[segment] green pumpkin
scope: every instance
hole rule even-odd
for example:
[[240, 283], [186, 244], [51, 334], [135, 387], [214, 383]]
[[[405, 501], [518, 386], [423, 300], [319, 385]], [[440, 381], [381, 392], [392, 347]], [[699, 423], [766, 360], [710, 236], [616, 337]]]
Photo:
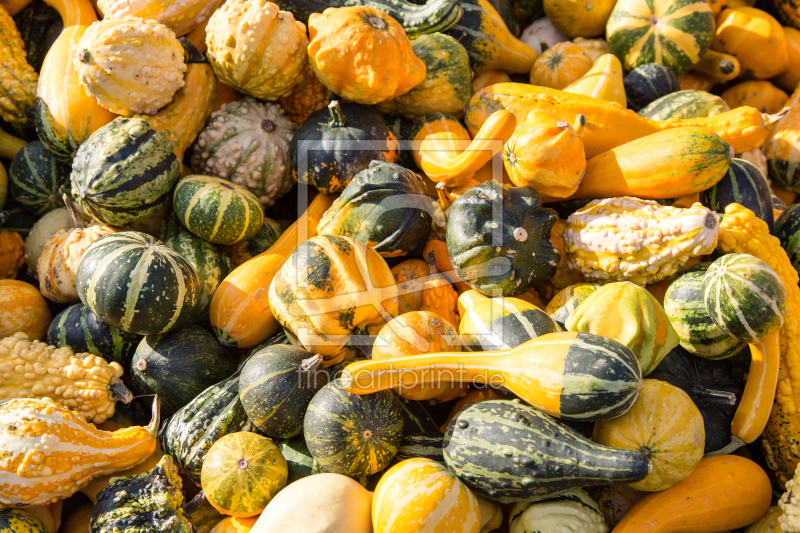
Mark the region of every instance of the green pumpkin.
[[532, 304], [517, 298], [498, 298], [481, 301], [467, 311], [461, 319], [458, 330], [464, 348], [470, 351], [483, 351], [506, 350], [545, 334], [558, 332], [562, 330], [552, 318]]
[[775, 230], [774, 234], [780, 241], [781, 246], [786, 252], [792, 265], [796, 270], [800, 270], [800, 204], [794, 204], [785, 208], [785, 209], [775, 223]]
[[124, 226], [155, 214], [169, 202], [171, 189], [180, 176], [181, 165], [174, 152], [176, 145], [165, 132], [153, 130], [146, 119], [120, 117], [96, 131], [80, 146], [74, 159], [71, 177], [72, 195], [83, 210], [94, 219], [105, 224]]
[[230, 258], [230, 264], [231, 268], [235, 268], [270, 248], [282, 234], [284, 230], [282, 226], [270, 218], [264, 217], [261, 227], [253, 238], [225, 247], [225, 251]]
[[680, 90], [680, 84], [678, 76], [670, 67], [656, 63], [648, 63], [636, 67], [624, 77], [623, 82], [628, 108], [638, 111], [655, 101], [665, 96]]
[[767, 179], [756, 165], [743, 159], [733, 159], [725, 176], [712, 187], [700, 193], [700, 202], [713, 211], [724, 214], [726, 206], [735, 203], [739, 204], [754, 212], [757, 217], [767, 223], [770, 234], [774, 234], [775, 230], [774, 214], [771, 189]]
[[59, 162], [48, 152], [40, 141], [34, 141], [24, 146], [14, 157], [8, 169], [8, 188], [14, 200], [33, 214], [40, 215], [64, 205], [60, 191], [62, 187], [66, 189], [69, 182], [70, 170], [69, 166]]
[[[728, 104], [720, 97], [704, 91], [694, 90], [682, 90], [660, 97], [638, 111], [638, 115], [655, 120], [682, 119], [706, 117], [714, 116], [730, 110]], [[638, 68], [643, 68], [647, 65]]]
[[538, 193], [530, 187], [511, 187], [489, 181], [472, 187], [453, 202], [449, 209], [447, 228], [447, 246], [451, 262], [458, 276], [474, 289], [491, 296], [513, 296], [525, 292], [537, 284], [548, 280], [554, 276], [561, 253], [550, 243], [550, 232], [557, 219], [556, 211], [543, 207]]
[[302, 184], [312, 184], [323, 194], [332, 194], [342, 192], [357, 173], [367, 168], [372, 160], [396, 162], [400, 153], [400, 147], [395, 136], [386, 124], [381, 114], [374, 108], [360, 104], [332, 101], [327, 108], [316, 111], [305, 121], [292, 138], [289, 149], [295, 179]]
[[197, 305], [200, 291], [200, 281], [194, 268], [187, 259], [151, 236], [138, 232], [121, 232], [102, 237], [87, 247], [79, 265], [77, 275], [77, 291], [82, 302], [103, 321], [126, 332], [144, 335], [159, 334], [178, 328], [188, 321]]
[[175, 213], [181, 224], [198, 237], [214, 244], [229, 245], [252, 238], [258, 233], [264, 216], [263, 208], [256, 197], [248, 191], [228, 181], [209, 176], [193, 175], [182, 179], [175, 188], [173, 202]]
[[200, 282], [200, 292], [197, 305], [190, 320], [200, 324], [207, 324], [209, 320], [209, 310], [212, 298], [218, 286], [231, 271], [231, 260], [221, 247], [210, 243], [196, 236], [187, 230], [178, 220], [174, 212], [170, 212], [164, 219], [161, 228], [160, 238], [165, 245], [179, 253], [191, 263], [198, 275]]
[[40, 520], [30, 513], [22, 509], [8, 508], [0, 509], [0, 533], [50, 533], [47, 528]]
[[424, 182], [419, 175], [396, 164], [373, 161], [368, 168], [358, 173], [320, 220], [317, 230], [318, 235], [336, 235], [354, 238], [366, 243], [384, 257], [396, 257], [420, 253], [426, 242], [431, 227], [432, 215], [436, 215], [439, 222], [444, 224], [444, 216], [436, 202], [429, 196]]
[[323, 387], [313, 398], [304, 418], [303, 431], [308, 448], [315, 460], [328, 471], [354, 477], [369, 476], [387, 467], [396, 454], [402, 438], [403, 417], [399, 399], [389, 390], [367, 395], [355, 395], [344, 390], [338, 379]]

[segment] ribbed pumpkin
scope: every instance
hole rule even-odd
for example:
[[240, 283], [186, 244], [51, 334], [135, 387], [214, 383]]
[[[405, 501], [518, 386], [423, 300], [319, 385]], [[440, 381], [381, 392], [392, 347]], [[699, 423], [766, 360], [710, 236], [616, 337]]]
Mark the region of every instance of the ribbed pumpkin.
[[788, 54], [784, 30], [776, 19], [764, 11], [748, 6], [724, 9], [716, 18], [716, 30], [712, 46], [714, 50], [734, 55], [741, 64], [742, 74], [758, 79], [767, 79], [784, 71], [789, 67]]
[[123, 226], [155, 214], [169, 201], [171, 189], [180, 175], [180, 163], [175, 154], [175, 145], [166, 133], [154, 131], [146, 120], [138, 118], [118, 118], [94, 133], [79, 149], [74, 162], [71, 176], [72, 196], [81, 208], [95, 220], [112, 225]]
[[534, 85], [548, 87], [556, 89], [563, 89], [586, 74], [592, 67], [592, 61], [583, 49], [571, 42], [564, 42], [547, 49], [534, 63], [530, 75], [530, 83]]
[[377, 485], [373, 496], [372, 511], [373, 531], [383, 533], [446, 533], [456, 531], [463, 533], [478, 533], [481, 529], [481, 513], [478, 500], [469, 488], [457, 477], [440, 463], [425, 458], [413, 458], [401, 462], [386, 471]]
[[541, 335], [561, 331], [560, 327], [543, 311], [532, 304], [517, 298], [496, 298], [484, 300], [466, 308], [459, 325], [459, 333], [465, 349], [476, 352], [502, 350], [514, 348]]
[[243, 188], [228, 181], [210, 176], [194, 175], [182, 179], [174, 189], [173, 204], [177, 218], [190, 232], [207, 241], [215, 244], [230, 245], [253, 238], [259, 231], [263, 218], [263, 207], [255, 196]]
[[203, 491], [211, 504], [223, 514], [234, 516], [248, 517], [260, 514], [276, 494], [285, 486], [288, 473], [287, 463], [280, 451], [270, 439], [250, 432], [239, 432], [226, 435], [214, 443], [206, 455], [203, 464], [201, 478]]
[[615, 0], [602, 0], [598, 1], [584, 0], [545, 0], [543, 4], [544, 10], [548, 18], [558, 30], [570, 37], [592, 37], [603, 35], [606, 27], [606, 23], [615, 5]]
[[269, 288], [269, 302], [272, 312], [283, 327], [297, 337], [301, 345], [310, 351], [324, 355], [323, 367], [338, 363], [354, 350], [347, 343], [355, 329], [363, 329], [371, 325], [383, 323], [386, 316], [396, 316], [398, 309], [398, 297], [392, 274], [384, 259], [375, 251], [364, 243], [348, 237], [330, 236], [315, 236], [301, 244], [278, 271]]
[[426, 74], [426, 64], [414, 54], [411, 43], [402, 26], [385, 12], [367, 6], [333, 8], [310, 16], [308, 24], [311, 41], [308, 46], [308, 57], [311, 67], [316, 75], [330, 91], [344, 98], [361, 104], [372, 105], [403, 94], [423, 82]]
[[575, 310], [580, 304], [600, 287], [600, 285], [589, 283], [579, 283], [567, 287], [556, 293], [548, 303], [545, 310], [555, 322], [563, 327], [566, 322]]
[[145, 19], [152, 19], [166, 26], [179, 36], [186, 34], [199, 25], [204, 25], [208, 19], [221, 3], [221, 0], [195, 0], [173, 4], [159, 0], [139, 0], [135, 1], [115, 0], [98, 0], [96, 5], [99, 12], [106, 18], [117, 18], [123, 16], [134, 16]]
[[721, 96], [731, 108], [735, 108], [745, 106], [749, 106], [758, 109], [763, 113], [771, 114], [778, 113], [784, 106], [789, 97], [786, 93], [767, 81], [748, 80], [737, 84], [725, 90]]
[[0, 280], [0, 338], [8, 337], [18, 332], [25, 333], [32, 340], [43, 340], [51, 319], [51, 315], [46, 301], [39, 291], [33, 286], [21, 281], [10, 279]]
[[19, 203], [35, 214], [40, 215], [62, 206], [63, 202], [59, 189], [69, 183], [69, 166], [59, 162], [49, 153], [41, 142], [35, 141], [24, 146], [14, 157], [9, 167], [8, 174], [8, 188], [13, 198]]
[[644, 480], [628, 484], [634, 489], [646, 491], [661, 491], [686, 478], [703, 456], [705, 434], [702, 415], [687, 394], [676, 387], [658, 380], [644, 380], [644, 384], [637, 400], [627, 413], [613, 420], [602, 421], [595, 424], [593, 439], [597, 443], [617, 448], [642, 451], [649, 459], [652, 469]]
[[306, 64], [306, 48], [308, 44], [305, 25], [295, 20], [291, 13], [280, 10], [276, 4], [263, 0], [234, 0], [225, 2], [211, 17], [206, 27], [206, 42], [208, 49], [208, 56], [214, 72], [220, 81], [244, 93], [263, 100], [273, 100], [290, 94], [294, 85], [300, 81]]
[[689, 70], [708, 51], [714, 37], [714, 18], [707, 0], [619, 0], [611, 13], [606, 29], [606, 35], [610, 49], [622, 62], [627, 71], [648, 63], [660, 63], [672, 68], [678, 76]]
[[[188, 321], [197, 304], [200, 290], [200, 283], [196, 271], [188, 260], [149, 235], [137, 232], [121, 232], [100, 238], [88, 247], [78, 268], [77, 290], [82, 302], [103, 321], [125, 331], [145, 335], [164, 333], [177, 328]], [[158, 305], [153, 305], [154, 297], [158, 297]]]
[[613, 339], [629, 348], [636, 354], [644, 376], [656, 368], [663, 357], [679, 343], [679, 339], [663, 308], [651, 293], [642, 287], [629, 282], [605, 284], [584, 300], [575, 310], [565, 324], [568, 331], [592, 333]]
[[236, 268], [247, 261], [259, 255], [270, 248], [274, 244], [284, 231], [282, 226], [270, 218], [264, 217], [261, 227], [254, 237], [246, 241], [241, 241], [233, 245], [224, 247], [225, 252], [230, 258], [230, 264], [232, 268]]

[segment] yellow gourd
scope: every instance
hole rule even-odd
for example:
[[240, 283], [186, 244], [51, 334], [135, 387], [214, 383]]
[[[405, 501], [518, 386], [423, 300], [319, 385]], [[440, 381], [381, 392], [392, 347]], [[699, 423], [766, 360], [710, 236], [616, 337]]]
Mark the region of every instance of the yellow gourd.
[[738, 58], [743, 73], [758, 79], [766, 79], [781, 73], [789, 67], [789, 59], [784, 29], [776, 19], [762, 10], [750, 7], [739, 7], [723, 9], [716, 19], [716, 30], [711, 49], [728, 53]]
[[594, 37], [604, 34], [606, 27], [606, 23], [616, 3], [616, 0], [544, 0], [543, 5], [545, 13], [555, 27], [569, 37]]
[[6, 132], [0, 129], [0, 158], [11, 160], [16, 154], [20, 150], [27, 144], [25, 141]]
[[793, 93], [800, 82], [800, 30], [790, 27], [784, 27], [785, 37], [788, 55], [788, 68], [770, 80], [778, 87], [789, 94]]
[[680, 88], [682, 90], [689, 90], [708, 91], [719, 81], [715, 78], [695, 71], [690, 71], [679, 76]]
[[548, 49], [536, 59], [530, 74], [530, 84], [557, 89], [563, 89], [587, 73], [592, 68], [592, 61], [582, 48], [568, 41], [556, 45]]
[[617, 103], [624, 107], [627, 105], [627, 101], [623, 83], [623, 72], [622, 65], [617, 57], [609, 53], [601, 56], [595, 61], [591, 69], [579, 79], [564, 88], [564, 92], [583, 95]]
[[693, 71], [712, 77], [720, 81], [728, 81], [737, 78], [741, 72], [741, 66], [739, 61], [735, 56], [713, 50], [708, 50], [699, 61], [692, 68]]
[[214, 526], [210, 532], [211, 533], [249, 533], [253, 528], [258, 519], [257, 515], [256, 517], [245, 518], [237, 517], [227, 517]]
[[427, 262], [420, 259], [409, 259], [400, 263], [391, 269], [395, 282], [398, 286], [399, 298], [399, 311], [400, 315], [413, 311], [420, 311], [423, 304], [423, 297], [422, 292], [425, 279], [430, 275], [430, 270]]
[[51, 315], [46, 301], [39, 291], [33, 286], [27, 283], [12, 279], [0, 280], [0, 316], [4, 317], [0, 323], [0, 338], [11, 336], [18, 332], [23, 333], [33, 340], [40, 340], [44, 338], [51, 320]]
[[781, 528], [778, 521], [782, 513], [778, 506], [771, 506], [763, 516], [744, 530], [744, 533], [781, 533]]
[[608, 44], [604, 38], [589, 39], [581, 37], [576, 37], [573, 41], [576, 45], [580, 46], [593, 62], [595, 62], [603, 55], [611, 53]]
[[744, 106], [749, 106], [758, 109], [764, 113], [772, 114], [781, 111], [786, 103], [789, 97], [786, 93], [767, 81], [758, 81], [752, 80], [742, 82], [731, 87], [724, 91], [721, 95], [722, 99], [733, 109]]
[[490, 70], [477, 75], [472, 81], [473, 91], [477, 92], [481, 89], [499, 83], [506, 83], [511, 82], [511, 80], [507, 73], [497, 70]]

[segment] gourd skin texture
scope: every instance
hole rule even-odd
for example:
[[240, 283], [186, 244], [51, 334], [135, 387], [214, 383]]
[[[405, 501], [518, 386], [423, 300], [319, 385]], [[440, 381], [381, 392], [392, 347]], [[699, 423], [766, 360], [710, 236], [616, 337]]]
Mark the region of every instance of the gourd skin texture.
[[299, 127], [316, 111], [324, 108], [330, 101], [331, 93], [317, 77], [307, 64], [300, 82], [294, 87], [289, 95], [280, 98], [280, 103], [287, 116]]
[[104, 18], [118, 18], [124, 16], [133, 16], [144, 19], [152, 19], [166, 26], [178, 36], [186, 34], [198, 26], [205, 23], [222, 2], [221, 0], [195, 0], [173, 3], [162, 0], [98, 0], [97, 7]]
[[210, 63], [220, 81], [261, 100], [274, 100], [290, 94], [294, 85], [300, 81], [306, 64], [305, 50], [308, 45], [305, 25], [295, 20], [291, 13], [279, 10], [278, 6], [265, 0], [232, 0], [224, 3], [211, 17], [206, 28], [206, 41]]
[[184, 85], [183, 77], [186, 70], [183, 48], [171, 30], [159, 23], [129, 16], [95, 22], [89, 26], [74, 49], [73, 60], [82, 88], [102, 106], [114, 113], [122, 115], [131, 115], [135, 113], [153, 114], [171, 101], [176, 91]]
[[391, 269], [395, 282], [398, 287], [399, 301], [399, 315], [414, 311], [420, 311], [423, 304], [423, 292], [424, 279], [430, 275], [430, 270], [427, 262], [420, 259], [409, 259], [400, 263]]
[[411, 43], [401, 25], [387, 14], [369, 7], [355, 6], [327, 9], [321, 14], [312, 14], [309, 18], [309, 33], [311, 40], [308, 46], [308, 59], [313, 71], [328, 89], [344, 98], [361, 104], [372, 105], [403, 94], [424, 81], [426, 73], [425, 63], [414, 55]]
[[766, 79], [781, 73], [789, 67], [789, 59], [784, 30], [777, 20], [762, 10], [747, 6], [723, 10], [716, 18], [716, 33], [711, 47], [715, 50], [733, 55], [740, 61], [743, 74], [759, 79]]
[[382, 477], [375, 489], [372, 504], [373, 531], [384, 533], [448, 533], [456, 531], [463, 533], [478, 533], [481, 529], [481, 516], [478, 499], [472, 493], [459, 479], [438, 462], [421, 458], [413, 458], [401, 462], [389, 469]]
[[478, 352], [511, 349], [542, 335], [561, 331], [560, 327], [544, 312], [534, 305], [518, 298], [496, 298], [483, 300], [464, 309], [462, 319], [459, 325], [459, 333], [465, 350]]
[[600, 285], [591, 283], [579, 283], [569, 286], [561, 290], [550, 299], [545, 310], [551, 317], [557, 323], [563, 326], [569, 318], [583, 301], [600, 288]]
[[719, 96], [700, 90], [681, 90], [669, 94], [657, 99], [638, 111], [638, 115], [655, 120], [661, 120], [706, 117], [712, 117], [731, 110], [730, 106]]
[[592, 66], [592, 62], [582, 48], [570, 42], [563, 42], [549, 48], [540, 56], [535, 61], [530, 74], [530, 84], [561, 90], [577, 80], [588, 72]]
[[526, 533], [530, 532], [549, 533], [608, 533], [609, 529], [604, 517], [597, 505], [583, 489], [575, 489], [553, 497], [533, 502], [523, 502], [515, 504], [509, 516], [510, 528], [509, 533]]
[[[793, 93], [800, 81], [800, 30], [793, 27], [784, 26], [785, 36], [789, 61], [789, 68], [785, 71], [772, 78], [772, 82], [778, 87], [789, 94]], [[779, 4], [783, 6], [787, 4]]]
[[26, 111], [35, 105], [35, 95], [38, 76], [32, 67], [27, 63], [24, 43], [13, 20], [2, 4], [0, 6], [0, 40], [3, 59], [0, 65], [0, 86], [3, 95], [0, 99], [0, 117], [12, 125], [23, 126], [27, 123]]
[[51, 315], [45, 299], [37, 289], [30, 284], [17, 280], [8, 279], [0, 281], [0, 337], [7, 337], [19, 332], [26, 334], [30, 340], [39, 340], [43, 339], [51, 320]]

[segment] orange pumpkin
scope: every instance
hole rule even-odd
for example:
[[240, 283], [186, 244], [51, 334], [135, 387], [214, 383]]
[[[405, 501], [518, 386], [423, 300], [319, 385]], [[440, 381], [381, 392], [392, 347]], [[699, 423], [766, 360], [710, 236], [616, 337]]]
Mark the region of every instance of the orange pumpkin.
[[51, 315], [45, 299], [35, 287], [27, 283], [11, 279], [0, 280], [0, 338], [4, 338], [12, 335], [17, 332], [25, 333], [32, 340], [42, 340], [44, 337], [51, 320]]
[[[3, 229], [0, 232], [0, 279], [12, 279], [16, 278], [18, 272], [24, 263], [24, 241], [19, 233]], [[0, 225], [8, 216], [6, 211], [0, 211]]]
[[535, 61], [530, 74], [530, 83], [534, 85], [553, 88], [559, 90], [563, 89], [586, 74], [591, 68], [593, 64], [590, 58], [581, 47], [568, 41], [556, 45], [548, 49]]

